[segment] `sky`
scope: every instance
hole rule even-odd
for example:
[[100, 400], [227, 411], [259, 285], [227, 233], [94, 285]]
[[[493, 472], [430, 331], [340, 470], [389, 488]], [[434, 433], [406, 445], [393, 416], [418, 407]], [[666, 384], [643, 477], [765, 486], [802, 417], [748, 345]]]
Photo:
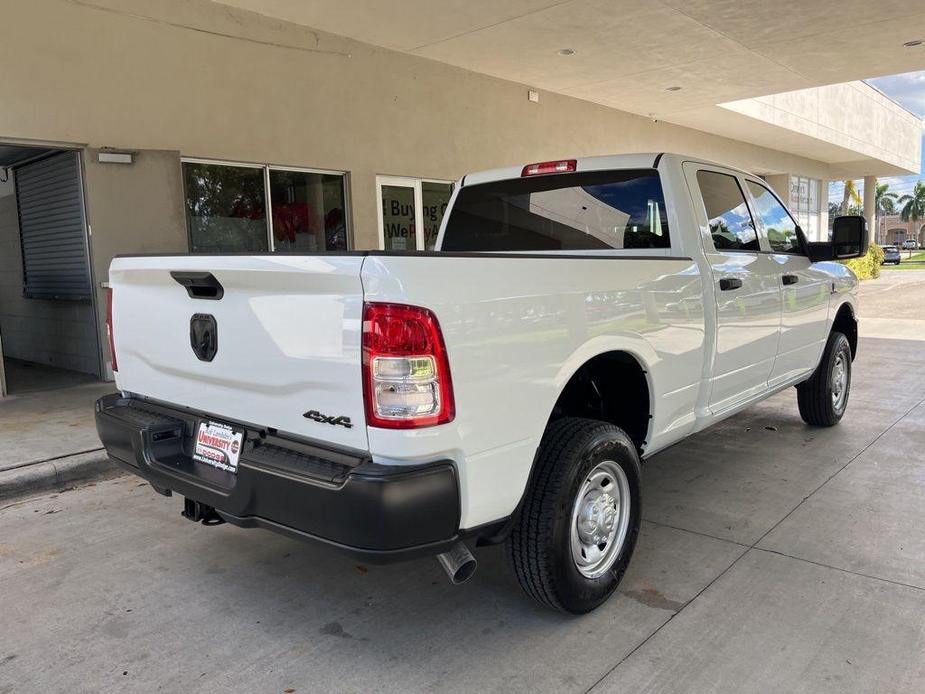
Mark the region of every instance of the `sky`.
[[[925, 117], [925, 70], [866, 80], [869, 83], [910, 111], [921, 117]], [[889, 183], [889, 191], [901, 195], [910, 193], [917, 180], [925, 180], [925, 159], [923, 159], [923, 170], [919, 175], [899, 176], [878, 178], [878, 183]], [[829, 202], [841, 203], [843, 194], [843, 183], [834, 181], [829, 188]], [[859, 181], [858, 188], [860, 193], [864, 187]], [[923, 151], [925, 151], [925, 134], [923, 134]]]

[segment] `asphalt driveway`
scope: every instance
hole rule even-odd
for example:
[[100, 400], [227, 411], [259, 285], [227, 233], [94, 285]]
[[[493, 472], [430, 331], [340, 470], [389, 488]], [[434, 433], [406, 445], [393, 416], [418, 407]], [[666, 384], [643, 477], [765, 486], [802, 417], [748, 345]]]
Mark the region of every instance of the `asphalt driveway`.
[[925, 272], [904, 271], [863, 285], [862, 337], [848, 413], [839, 426], [825, 430], [806, 427], [798, 416], [794, 391], [787, 391], [655, 457], [645, 466], [645, 523], [637, 552], [620, 594], [593, 614], [578, 619], [548, 612], [521, 595], [497, 547], [477, 551], [480, 569], [471, 583], [453, 588], [433, 559], [386, 567], [365, 567], [323, 549], [255, 530], [193, 525], [180, 517], [180, 500], [162, 498], [136, 478], [124, 477], [56, 495], [25, 499], [0, 510], [0, 691], [229, 691], [240, 692], [393, 691], [728, 691], [921, 692], [925, 690], [925, 318]]

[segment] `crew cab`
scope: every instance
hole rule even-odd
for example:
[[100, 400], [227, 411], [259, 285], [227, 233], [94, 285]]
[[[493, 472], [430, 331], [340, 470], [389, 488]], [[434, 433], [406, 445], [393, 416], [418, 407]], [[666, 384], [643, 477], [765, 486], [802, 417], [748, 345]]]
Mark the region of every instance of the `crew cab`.
[[868, 235], [862, 217], [838, 217], [829, 242], [809, 242], [778, 196], [763, 179], [733, 168], [674, 154], [635, 154], [545, 162], [466, 175], [456, 186], [433, 252], [349, 252], [329, 254], [176, 255], [116, 257], [110, 267], [109, 335], [117, 392], [96, 403], [97, 431], [111, 458], [165, 495], [182, 494], [187, 519], [265, 528], [330, 546], [373, 562], [436, 555], [455, 582], [463, 580], [476, 568], [469, 546], [505, 542], [514, 573], [527, 593], [542, 603], [574, 614], [590, 611], [613, 594], [631, 558], [640, 527], [641, 489], [640, 461], [776, 392], [795, 386], [799, 411], [808, 425], [834, 426], [846, 410], [857, 343], [856, 276], [836, 259], [865, 255]]

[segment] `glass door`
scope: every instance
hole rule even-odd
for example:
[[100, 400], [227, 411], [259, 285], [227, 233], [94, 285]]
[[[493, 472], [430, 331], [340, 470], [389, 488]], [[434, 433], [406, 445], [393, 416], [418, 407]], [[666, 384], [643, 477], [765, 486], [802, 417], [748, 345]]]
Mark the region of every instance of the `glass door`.
[[400, 177], [378, 176], [377, 181], [380, 248], [389, 251], [404, 251], [433, 250], [444, 214], [447, 208], [452, 190], [452, 182]]
[[379, 176], [377, 180], [378, 197], [380, 201], [379, 216], [380, 247], [387, 251], [418, 251], [423, 245], [418, 243], [419, 213], [421, 209], [420, 192], [415, 179]]
[[453, 187], [452, 183], [442, 181], [422, 180], [420, 184], [421, 192], [423, 220], [420, 226], [423, 231], [423, 239], [424, 249], [429, 251], [434, 249], [443, 218], [448, 206]]

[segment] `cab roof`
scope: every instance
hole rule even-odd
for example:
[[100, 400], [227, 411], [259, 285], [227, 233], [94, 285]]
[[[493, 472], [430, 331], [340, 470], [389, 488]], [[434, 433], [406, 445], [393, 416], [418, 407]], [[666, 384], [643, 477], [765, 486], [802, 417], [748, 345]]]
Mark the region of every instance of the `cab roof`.
[[[622, 169], [644, 169], [659, 168], [662, 164], [671, 161], [678, 163], [689, 161], [728, 168], [743, 173], [748, 173], [736, 167], [692, 156], [673, 153], [650, 152], [608, 155], [573, 158], [576, 163], [574, 172], [580, 172]], [[524, 168], [535, 162], [528, 162], [523, 165], [486, 170], [468, 174], [459, 181], [461, 186], [476, 185], [495, 181], [520, 178]], [[561, 161], [572, 161], [564, 157]]]

